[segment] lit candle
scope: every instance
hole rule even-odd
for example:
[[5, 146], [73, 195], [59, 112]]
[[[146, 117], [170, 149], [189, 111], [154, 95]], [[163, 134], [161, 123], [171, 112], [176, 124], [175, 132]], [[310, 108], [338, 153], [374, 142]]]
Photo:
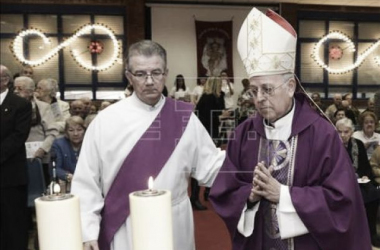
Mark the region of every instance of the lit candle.
[[138, 191], [134, 192], [129, 195], [130, 203], [130, 214], [132, 229], [133, 250], [155, 250], [160, 249], [169, 250], [173, 250], [172, 208], [171, 207], [171, 192], [167, 190], [155, 190], [153, 187], [153, 177], [149, 178], [148, 190]]

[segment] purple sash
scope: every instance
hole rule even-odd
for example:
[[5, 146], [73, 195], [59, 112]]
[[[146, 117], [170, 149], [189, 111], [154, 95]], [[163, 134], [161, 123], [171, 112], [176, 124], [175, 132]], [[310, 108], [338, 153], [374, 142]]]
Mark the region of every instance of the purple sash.
[[193, 105], [182, 102], [177, 102], [167, 97], [165, 103], [161, 111], [147, 130], [139, 140], [126, 158], [123, 163], [105, 198], [103, 209], [101, 213], [102, 217], [100, 228], [99, 238], [98, 239], [100, 250], [109, 250], [110, 246], [115, 234], [126, 220], [130, 212], [129, 201], [128, 194], [135, 191], [147, 189], [147, 181], [150, 176], [156, 178], [164, 166], [174, 150], [182, 135], [193, 111]]

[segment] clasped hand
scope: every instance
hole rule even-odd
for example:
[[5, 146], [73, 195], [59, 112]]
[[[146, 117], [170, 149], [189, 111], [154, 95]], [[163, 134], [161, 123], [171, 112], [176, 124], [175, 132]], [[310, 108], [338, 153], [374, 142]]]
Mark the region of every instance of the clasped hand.
[[268, 200], [274, 203], [279, 203], [281, 185], [272, 175], [273, 169], [273, 165], [266, 169], [264, 162], [259, 162], [255, 168], [254, 173], [254, 177], [252, 182], [253, 186], [249, 198], [249, 202], [254, 202], [258, 201], [263, 197]]

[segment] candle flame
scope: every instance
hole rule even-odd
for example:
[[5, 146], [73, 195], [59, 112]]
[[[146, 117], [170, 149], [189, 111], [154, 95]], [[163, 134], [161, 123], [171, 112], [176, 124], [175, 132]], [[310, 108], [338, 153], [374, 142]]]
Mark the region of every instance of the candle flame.
[[154, 177], [150, 176], [148, 182], [148, 186], [149, 190], [152, 190], [153, 188], [154, 180], [153, 182], [153, 178]]

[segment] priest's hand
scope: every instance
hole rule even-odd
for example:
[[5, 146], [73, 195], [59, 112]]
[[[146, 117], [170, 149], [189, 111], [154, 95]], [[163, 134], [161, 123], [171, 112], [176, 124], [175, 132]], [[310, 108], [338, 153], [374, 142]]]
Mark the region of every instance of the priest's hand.
[[84, 242], [83, 249], [84, 250], [99, 250], [98, 242], [96, 240], [92, 241]]
[[254, 177], [255, 176], [253, 181], [259, 188], [255, 189], [252, 189], [252, 192], [256, 195], [261, 196], [274, 203], [279, 203], [281, 185], [272, 175], [273, 169], [273, 165], [268, 168], [265, 167], [264, 163], [260, 162], [255, 169], [254, 173]]

